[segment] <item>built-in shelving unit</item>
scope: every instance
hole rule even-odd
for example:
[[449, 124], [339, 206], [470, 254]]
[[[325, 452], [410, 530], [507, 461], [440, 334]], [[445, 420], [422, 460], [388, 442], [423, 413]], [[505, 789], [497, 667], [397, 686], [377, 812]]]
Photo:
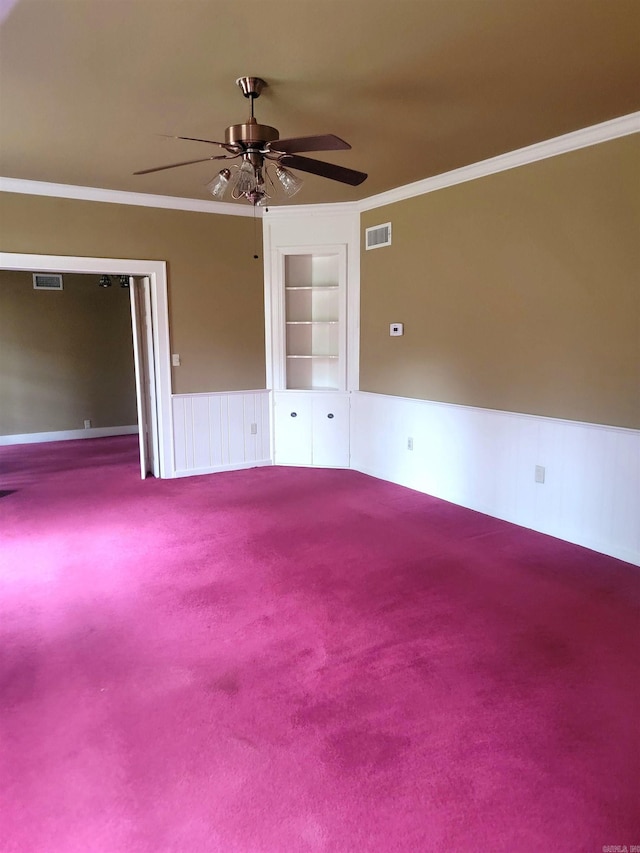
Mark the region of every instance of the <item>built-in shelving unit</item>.
[[[359, 217], [312, 216], [273, 209], [265, 213], [264, 229], [267, 380], [273, 404], [272, 412], [273, 460], [277, 465], [308, 465], [322, 467], [347, 468], [350, 462], [350, 417], [348, 328], [353, 335], [358, 302], [349, 295], [348, 271], [357, 267], [360, 234]], [[293, 238], [291, 242], [284, 242], [284, 236]]]
[[294, 390], [337, 390], [343, 387], [343, 348], [342, 341], [343, 267], [340, 252], [317, 253], [287, 253], [284, 258], [285, 324], [285, 363], [286, 388]]

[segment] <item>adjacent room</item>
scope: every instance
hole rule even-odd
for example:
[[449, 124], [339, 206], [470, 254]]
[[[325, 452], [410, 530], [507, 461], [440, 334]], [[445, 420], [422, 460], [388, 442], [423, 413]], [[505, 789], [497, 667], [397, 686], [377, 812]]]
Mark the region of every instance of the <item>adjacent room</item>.
[[640, 6], [635, 0], [531, 2], [459, 0], [232, 3], [221, 0], [8, 0], [0, 10], [0, 845], [2, 853], [403, 853], [441, 851], [629, 850], [640, 843], [638, 798], [640, 677]]

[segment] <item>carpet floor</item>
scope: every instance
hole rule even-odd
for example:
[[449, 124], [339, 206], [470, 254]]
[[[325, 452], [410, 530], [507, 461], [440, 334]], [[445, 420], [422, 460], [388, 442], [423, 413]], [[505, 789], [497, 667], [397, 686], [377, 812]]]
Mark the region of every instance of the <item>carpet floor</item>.
[[639, 844], [640, 574], [639, 568], [352, 471], [270, 467], [169, 481], [140, 481], [135, 440], [126, 437], [0, 448], [0, 852], [5, 853], [418, 853], [425, 851], [601, 851], [604, 845]]

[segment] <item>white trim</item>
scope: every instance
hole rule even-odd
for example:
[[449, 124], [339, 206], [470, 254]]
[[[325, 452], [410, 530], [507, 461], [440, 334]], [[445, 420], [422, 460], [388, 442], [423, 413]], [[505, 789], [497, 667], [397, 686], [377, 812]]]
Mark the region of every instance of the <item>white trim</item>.
[[335, 215], [362, 212], [514, 168], [625, 136], [640, 132], [640, 110], [626, 115], [534, 144], [356, 201], [321, 204], [295, 205], [270, 205], [266, 208], [257, 208], [247, 205], [106, 189], [26, 180], [0, 176], [0, 191], [150, 207], [183, 210], [237, 216], [268, 218]]
[[348, 237], [347, 250], [347, 356], [347, 390], [352, 391], [359, 388], [360, 341], [360, 265], [361, 261], [360, 240], [360, 215], [356, 213], [351, 213], [349, 223], [350, 233]]
[[349, 215], [359, 212], [361, 202], [353, 201], [355, 202], [341, 202], [320, 204], [292, 205], [285, 205], [281, 206], [271, 205], [263, 209], [264, 218], [278, 219], [283, 218], [316, 217], [321, 217], [341, 215]]
[[358, 204], [358, 210], [362, 212], [418, 196], [490, 175], [618, 138], [640, 132], [640, 111], [519, 149], [482, 161], [384, 192], [362, 200]]
[[185, 399], [190, 398], [220, 396], [225, 396], [259, 394], [268, 394], [271, 392], [266, 388], [262, 388], [260, 389], [234, 390], [230, 391], [191, 392], [171, 395], [172, 400], [183, 398]]
[[0, 176], [0, 191], [13, 193], [92, 201], [128, 205], [247, 217], [262, 216], [262, 209], [253, 206], [178, 197], [97, 188], [19, 179]]
[[384, 398], [393, 401], [422, 404], [450, 409], [457, 408], [467, 411], [472, 411], [511, 417], [521, 419], [527, 419], [576, 426], [587, 427], [591, 429], [602, 429], [608, 431], [617, 431], [634, 434], [639, 434], [639, 430], [634, 428], [580, 421], [568, 419], [556, 418], [549, 416], [480, 407], [457, 403], [452, 403], [444, 401], [437, 401], [421, 398], [406, 397], [362, 390], [356, 392], [360, 396], [369, 396], [377, 399]]
[[171, 374], [169, 336], [168, 294], [166, 265], [165, 261], [136, 260], [105, 258], [92, 258], [0, 252], [0, 269], [25, 270], [31, 272], [62, 272], [146, 276], [150, 278], [153, 323], [155, 368], [158, 414], [158, 440], [160, 451], [160, 477], [169, 478], [174, 477], [173, 450], [173, 426], [171, 404]]
[[133, 425], [58, 431], [22, 434], [17, 434], [0, 436], [0, 446], [4, 446], [85, 439], [134, 434], [138, 434], [138, 425]]
[[270, 458], [265, 460], [253, 461], [241, 463], [234, 463], [217, 466], [209, 467], [191, 468], [183, 470], [176, 470], [174, 477], [178, 478], [217, 473], [229, 471], [242, 470], [257, 467], [273, 466], [273, 462]]

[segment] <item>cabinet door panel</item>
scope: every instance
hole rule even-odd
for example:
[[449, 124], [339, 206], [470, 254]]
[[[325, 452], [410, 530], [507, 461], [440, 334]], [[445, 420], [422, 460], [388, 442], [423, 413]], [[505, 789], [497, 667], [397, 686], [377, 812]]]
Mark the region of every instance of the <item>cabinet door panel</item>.
[[350, 459], [349, 430], [349, 398], [345, 395], [321, 394], [313, 397], [313, 424], [312, 428], [313, 440], [313, 464], [322, 467], [348, 467]]
[[312, 409], [311, 398], [304, 395], [282, 394], [276, 394], [274, 399], [275, 403], [274, 416], [275, 438], [275, 464], [297, 464], [304, 465], [312, 463]]

